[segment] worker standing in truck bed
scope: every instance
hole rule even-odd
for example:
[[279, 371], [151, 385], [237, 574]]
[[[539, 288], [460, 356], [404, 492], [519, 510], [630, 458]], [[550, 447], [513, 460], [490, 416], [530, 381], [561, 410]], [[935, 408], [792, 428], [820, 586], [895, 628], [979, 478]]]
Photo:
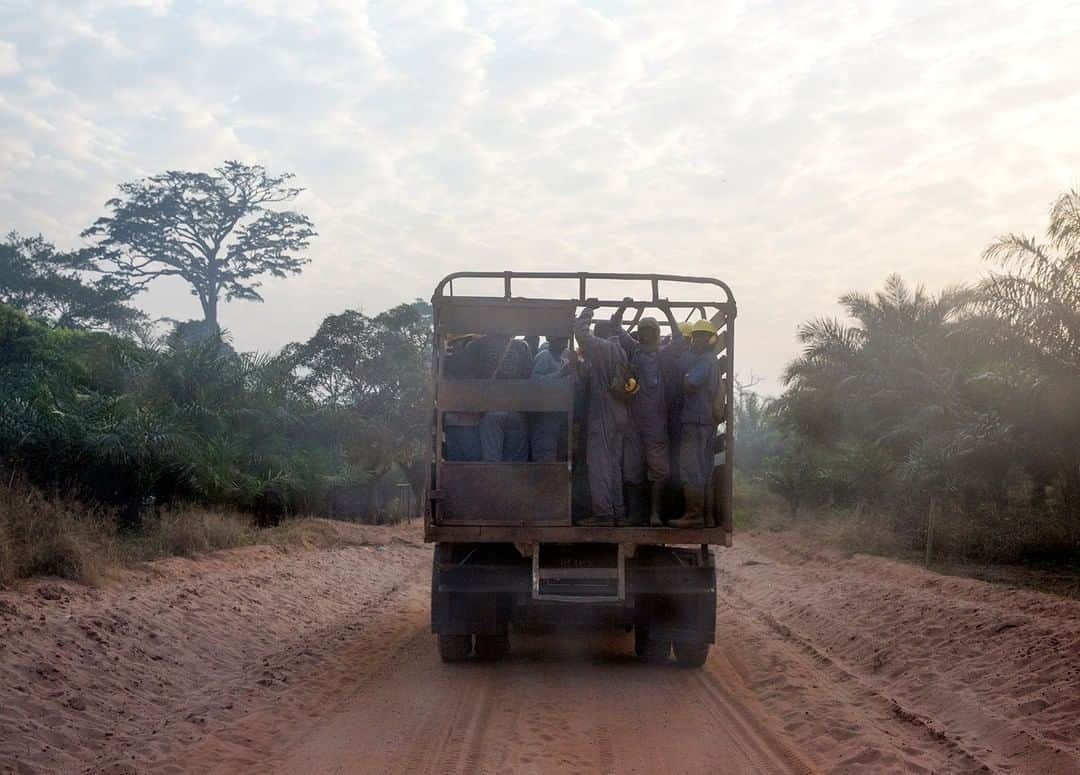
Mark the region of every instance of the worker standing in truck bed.
[[629, 372], [626, 355], [615, 337], [611, 321], [600, 321], [590, 330], [594, 312], [593, 306], [586, 306], [576, 319], [574, 331], [586, 361], [588, 374], [587, 465], [592, 511], [587, 524], [606, 525], [621, 524], [624, 520], [622, 456], [625, 435], [629, 426], [629, 414], [626, 399], [619, 396]]
[[714, 351], [718, 331], [712, 321], [701, 319], [694, 324], [691, 333], [690, 351], [692, 358], [683, 378], [684, 397], [681, 417], [679, 462], [685, 502], [685, 511], [682, 517], [670, 522], [672, 527], [703, 527], [705, 518], [706, 490], [711, 478], [717, 422], [714, 416], [714, 406], [719, 382], [716, 372], [720, 367]]
[[[662, 498], [665, 486], [670, 476], [670, 457], [668, 423], [659, 322], [653, 317], [642, 317], [638, 323], [638, 339], [634, 339], [622, 326], [622, 317], [631, 299], [627, 298], [614, 316], [613, 323], [620, 343], [627, 355], [638, 388], [630, 400], [631, 426], [626, 437], [623, 462], [628, 501], [626, 508], [630, 524], [662, 527]], [[667, 313], [671, 327], [677, 333], [677, 325], [668, 308]]]

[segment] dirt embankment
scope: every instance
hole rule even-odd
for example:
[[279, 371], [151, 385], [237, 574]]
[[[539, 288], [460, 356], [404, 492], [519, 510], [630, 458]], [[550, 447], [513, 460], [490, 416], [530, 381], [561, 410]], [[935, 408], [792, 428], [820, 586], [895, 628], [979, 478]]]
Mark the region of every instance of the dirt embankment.
[[296, 676], [323, 664], [391, 599], [424, 553], [417, 531], [333, 523], [329, 526], [340, 535], [340, 547], [326, 550], [258, 546], [231, 550], [193, 560], [176, 558], [154, 562], [99, 590], [55, 580], [26, 583], [14, 592], [0, 592], [0, 772], [143, 771], [148, 762], [167, 757], [260, 703], [275, 702]]
[[886, 560], [805, 550], [782, 535], [740, 536], [738, 548], [719, 552], [718, 644], [702, 672], [639, 665], [626, 634], [590, 637], [514, 637], [514, 655], [505, 663], [446, 666], [437, 661], [427, 619], [430, 552], [413, 529], [356, 529], [351, 546], [303, 552], [249, 547], [194, 561], [172, 560], [97, 592], [47, 581], [0, 595], [0, 772], [416, 772], [976, 772], [1080, 772], [1080, 602], [934, 574]]

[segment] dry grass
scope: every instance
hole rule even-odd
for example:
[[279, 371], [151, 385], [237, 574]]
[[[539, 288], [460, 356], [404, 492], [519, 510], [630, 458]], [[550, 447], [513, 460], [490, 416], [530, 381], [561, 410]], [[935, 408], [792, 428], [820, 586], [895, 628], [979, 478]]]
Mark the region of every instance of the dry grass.
[[156, 516], [147, 519], [138, 533], [126, 538], [124, 542], [124, 554], [129, 559], [143, 561], [169, 556], [194, 556], [211, 551], [236, 547], [255, 543], [259, 533], [249, 518], [239, 514], [194, 508], [179, 510], [164, 510]]
[[328, 549], [348, 545], [352, 542], [343, 537], [342, 532], [337, 526], [325, 520], [305, 519], [295, 519], [286, 521], [277, 526], [263, 530], [260, 542], [278, 546], [285, 546], [318, 549]]
[[[1073, 525], [1061, 516], [1019, 508], [985, 509], [974, 512], [965, 512], [957, 508], [942, 507], [934, 521], [934, 559], [943, 562], [972, 562], [988, 564], [1074, 564], [1080, 554], [1080, 525]], [[787, 509], [759, 499], [751, 499], [740, 516], [740, 497], [736, 495], [737, 527], [771, 530], [794, 531], [809, 539], [849, 551], [904, 557], [923, 557], [927, 539], [928, 520], [926, 512], [895, 511], [858, 506], [851, 508], [805, 508], [794, 518]]]
[[332, 524], [317, 520], [303, 519], [291, 520], [272, 528], [258, 529], [247, 515], [195, 507], [163, 511], [146, 517], [139, 531], [123, 534], [116, 530], [115, 515], [59, 497], [49, 497], [33, 487], [16, 484], [0, 488], [0, 586], [9, 585], [20, 579], [38, 576], [54, 576], [90, 585], [100, 585], [115, 570], [126, 565], [172, 556], [190, 556], [257, 543], [308, 548], [330, 548], [350, 543]]
[[117, 543], [112, 521], [107, 514], [60, 499], [48, 498], [34, 488], [14, 486], [0, 489], [0, 583], [8, 584], [18, 578], [42, 575], [52, 575], [93, 585], [102, 582], [108, 568], [117, 560]]
[[[957, 511], [943, 511], [936, 520], [931, 568], [939, 572], [1025, 587], [1080, 599], [1080, 556], [1076, 531], [1050, 515], [1010, 512], [967, 514]], [[919, 564], [925, 562], [926, 522], [922, 515], [912, 518], [856, 508], [848, 510], [821, 510], [803, 513], [796, 520], [783, 511], [761, 511], [754, 516], [753, 528], [794, 533], [802, 544], [831, 547], [847, 554], [873, 554]]]
[[788, 510], [782, 498], [771, 492], [760, 480], [746, 475], [736, 467], [733, 496], [735, 530], [754, 528], [769, 529], [786, 518], [780, 515], [786, 514]]
[[0, 586], [11, 582], [17, 575], [13, 545], [14, 540], [10, 534], [8, 527], [4, 522], [0, 522]]

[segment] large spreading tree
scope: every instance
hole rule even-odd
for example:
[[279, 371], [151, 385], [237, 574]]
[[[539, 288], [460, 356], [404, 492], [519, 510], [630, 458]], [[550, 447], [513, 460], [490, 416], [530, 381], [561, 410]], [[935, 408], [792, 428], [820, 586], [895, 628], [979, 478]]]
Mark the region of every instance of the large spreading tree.
[[140, 289], [160, 277], [177, 277], [188, 283], [202, 308], [204, 321], [211, 330], [218, 328], [218, 304], [221, 298], [263, 301], [258, 289], [264, 276], [283, 277], [299, 273], [309, 260], [301, 254], [315, 235], [312, 222], [298, 211], [271, 207], [294, 200], [303, 189], [290, 186], [291, 174], [271, 175], [261, 166], [229, 161], [211, 173], [171, 171], [120, 185], [121, 196], [105, 203], [111, 213], [97, 220], [82, 236], [95, 240], [94, 259], [111, 264], [116, 277]]

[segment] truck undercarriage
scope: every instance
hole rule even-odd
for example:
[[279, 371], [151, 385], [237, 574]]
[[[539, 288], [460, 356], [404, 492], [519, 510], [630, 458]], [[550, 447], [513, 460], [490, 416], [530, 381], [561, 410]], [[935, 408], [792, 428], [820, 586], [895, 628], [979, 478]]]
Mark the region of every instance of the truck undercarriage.
[[699, 667], [715, 637], [716, 581], [712, 555], [709, 549], [652, 545], [566, 544], [438, 543], [434, 552], [432, 590], [432, 627], [439, 636], [440, 653], [449, 661], [464, 659], [475, 649], [478, 656], [492, 658], [504, 655], [510, 630], [635, 629], [635, 653], [650, 661], [666, 660], [673, 646], [679, 664]]

